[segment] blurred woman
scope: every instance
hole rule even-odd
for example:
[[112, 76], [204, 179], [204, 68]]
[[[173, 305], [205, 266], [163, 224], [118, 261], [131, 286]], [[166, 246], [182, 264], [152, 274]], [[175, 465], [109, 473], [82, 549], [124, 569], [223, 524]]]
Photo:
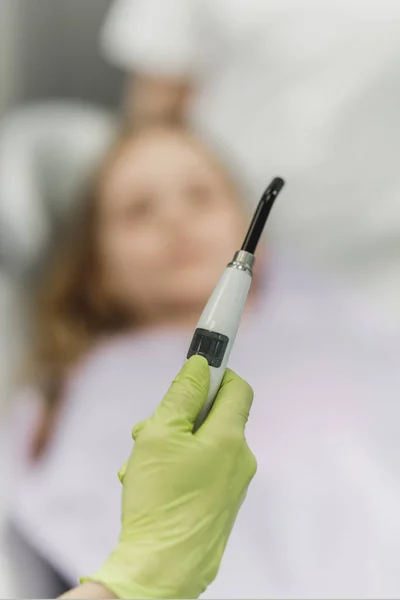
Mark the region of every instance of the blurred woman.
[[67, 370], [86, 352], [97, 343], [116, 333], [169, 326], [194, 326], [203, 306], [217, 281], [221, 270], [239, 244], [245, 228], [244, 212], [233, 183], [216, 160], [194, 137], [180, 129], [155, 127], [120, 140], [105, 161], [88, 202], [84, 205], [82, 213], [77, 215], [67, 239], [46, 279], [38, 302], [37, 347], [34, 353], [33, 370], [39, 375], [47, 406], [33, 450], [40, 452], [44, 441], [50, 433], [60, 400]]
[[[22, 403], [19, 438], [24, 460], [12, 517], [14, 533], [71, 585], [80, 573], [92, 571], [118, 536], [119, 484], [111, 483], [116, 464], [124, 459], [131, 446], [125, 423], [148, 418], [169, 380], [185, 358], [196, 321], [221, 272], [242, 240], [247, 222], [237, 186], [210, 150], [182, 129], [169, 126], [153, 126], [123, 138], [105, 160], [90, 198], [70, 229], [67, 243], [62, 247], [44, 281], [37, 324], [37, 346], [34, 356], [36, 382]], [[397, 508], [400, 497], [399, 411], [397, 400], [399, 376], [389, 360], [358, 335], [353, 318], [325, 285], [260, 248], [252, 292], [231, 362], [252, 382], [256, 397], [247, 437], [259, 461], [258, 473], [226, 552], [219, 577], [206, 594], [214, 598], [386, 596], [400, 594], [400, 576], [397, 564], [400, 551], [400, 522]], [[38, 426], [32, 431], [29, 410], [33, 411]], [[100, 499], [98, 482], [104, 482]]]

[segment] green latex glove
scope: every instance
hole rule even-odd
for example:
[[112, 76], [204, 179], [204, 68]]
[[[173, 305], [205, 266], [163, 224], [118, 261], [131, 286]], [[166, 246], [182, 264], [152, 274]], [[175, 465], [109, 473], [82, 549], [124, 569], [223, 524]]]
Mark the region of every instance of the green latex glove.
[[134, 427], [133, 436], [135, 443], [131, 456], [119, 474], [124, 487], [122, 506], [122, 529], [118, 546], [98, 572], [85, 580], [97, 581], [120, 598], [197, 598], [215, 578], [234, 522], [256, 468], [256, 461], [245, 440], [244, 431], [252, 402], [253, 394], [249, 385], [231, 371], [227, 370], [215, 403], [206, 421], [196, 433], [192, 432], [194, 422], [206, 398], [209, 384], [209, 369], [206, 359], [194, 355], [184, 366], [152, 417]]

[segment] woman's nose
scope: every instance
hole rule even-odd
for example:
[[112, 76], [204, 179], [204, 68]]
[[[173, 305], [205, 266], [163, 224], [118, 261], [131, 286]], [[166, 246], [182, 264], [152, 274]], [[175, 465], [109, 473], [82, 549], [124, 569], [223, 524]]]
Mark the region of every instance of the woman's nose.
[[171, 229], [179, 231], [187, 225], [190, 224], [190, 218], [182, 207], [178, 205], [171, 205], [166, 204], [165, 209], [163, 212], [162, 219], [165, 226]]

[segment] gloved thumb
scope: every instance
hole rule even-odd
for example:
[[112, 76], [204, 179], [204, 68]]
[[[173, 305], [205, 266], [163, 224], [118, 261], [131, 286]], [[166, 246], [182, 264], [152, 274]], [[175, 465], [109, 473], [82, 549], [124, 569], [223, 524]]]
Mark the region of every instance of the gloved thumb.
[[[207, 397], [210, 380], [210, 373], [207, 359], [198, 355], [194, 355], [184, 365], [179, 373], [172, 383], [167, 393], [153, 415], [153, 417], [148, 420], [137, 423], [134, 427], [132, 432], [132, 436], [135, 442], [141, 431], [153, 420], [178, 427], [185, 431], [191, 431], [195, 421]], [[120, 482], [123, 484], [128, 462], [125, 462], [119, 470], [118, 475]]]
[[195, 421], [207, 397], [210, 383], [210, 372], [207, 360], [203, 357], [198, 355], [194, 355], [185, 363], [180, 372], [174, 380], [155, 413], [153, 418], [166, 424], [176, 426], [185, 430], [192, 430]]

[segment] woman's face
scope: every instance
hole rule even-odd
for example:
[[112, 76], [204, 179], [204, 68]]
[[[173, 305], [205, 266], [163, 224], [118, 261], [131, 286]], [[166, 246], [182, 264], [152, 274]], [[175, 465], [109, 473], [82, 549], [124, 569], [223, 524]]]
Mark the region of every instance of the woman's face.
[[244, 231], [243, 213], [231, 187], [218, 167], [196, 143], [182, 133], [165, 130], [153, 130], [127, 142], [107, 172], [100, 191], [99, 226], [100, 261], [106, 293], [143, 316], [154, 316], [163, 311], [180, 311], [198, 307], [206, 302], [222, 271], [240, 242]]

